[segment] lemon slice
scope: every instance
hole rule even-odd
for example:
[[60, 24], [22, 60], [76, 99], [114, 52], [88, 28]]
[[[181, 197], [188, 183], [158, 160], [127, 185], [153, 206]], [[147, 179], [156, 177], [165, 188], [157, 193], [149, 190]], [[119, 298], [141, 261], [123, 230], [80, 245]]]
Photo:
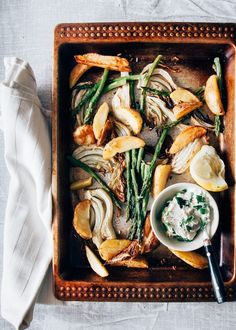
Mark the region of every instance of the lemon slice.
[[198, 153], [194, 157], [191, 162], [190, 167], [190, 172], [192, 177], [196, 182], [200, 186], [209, 191], [215, 192], [219, 192], [227, 189], [228, 186], [225, 180], [225, 167], [224, 163], [217, 154], [215, 149], [211, 146], [204, 145]]

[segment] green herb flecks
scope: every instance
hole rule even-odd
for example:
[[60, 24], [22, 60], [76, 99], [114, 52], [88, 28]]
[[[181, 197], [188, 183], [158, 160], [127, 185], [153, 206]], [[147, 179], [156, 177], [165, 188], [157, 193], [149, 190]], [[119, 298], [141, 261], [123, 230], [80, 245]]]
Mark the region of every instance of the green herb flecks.
[[180, 207], [180, 208], [184, 208], [182, 207], [186, 206], [186, 202], [188, 202], [186, 200], [180, 197], [176, 196], [175, 198], [177, 203]]
[[199, 209], [199, 212], [203, 215], [208, 213], [208, 210], [207, 209], [202, 207], [202, 208]]
[[196, 195], [197, 202], [200, 203], [205, 203], [206, 201], [204, 196], [200, 195]]

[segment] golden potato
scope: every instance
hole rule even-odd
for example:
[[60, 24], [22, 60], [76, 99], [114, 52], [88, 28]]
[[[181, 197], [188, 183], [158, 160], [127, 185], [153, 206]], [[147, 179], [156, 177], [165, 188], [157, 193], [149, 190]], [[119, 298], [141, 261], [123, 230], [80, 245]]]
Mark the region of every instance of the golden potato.
[[181, 251], [173, 250], [171, 249], [170, 251], [179, 258], [188, 264], [195, 268], [199, 269], [203, 269], [208, 267], [208, 262], [207, 258], [197, 253], [192, 251], [190, 252]]
[[78, 127], [76, 127], [78, 128], [74, 131], [73, 136], [75, 143], [79, 144], [80, 145], [90, 145], [95, 143], [96, 142], [92, 126], [90, 125], [83, 125]]
[[93, 131], [96, 139], [98, 140], [100, 137], [102, 131], [104, 127], [107, 120], [108, 115], [109, 111], [109, 108], [107, 103], [105, 101], [99, 108], [96, 113], [94, 117], [93, 124]]
[[177, 89], [173, 91], [170, 95], [170, 97], [174, 102], [176, 104], [185, 102], [184, 103], [200, 102], [200, 100], [194, 94], [187, 90], [183, 88], [177, 88]]
[[108, 160], [115, 156], [118, 153], [122, 153], [133, 149], [140, 148], [144, 147], [145, 143], [144, 140], [141, 139], [137, 137], [131, 136], [123, 136], [112, 139], [109, 143], [106, 144], [104, 149], [103, 152], [103, 159]]
[[221, 98], [220, 92], [218, 84], [218, 79], [216, 75], [211, 75], [208, 79], [206, 83], [206, 86], [204, 95], [206, 103], [210, 110], [210, 111], [216, 115], [224, 115], [225, 113]]
[[90, 66], [95, 66], [110, 69], [108, 70], [113, 70], [123, 72], [130, 72], [131, 70], [129, 63], [127, 59], [115, 56], [99, 55], [101, 54], [93, 53], [86, 53], [88, 54], [80, 55], [76, 55], [75, 58], [76, 62]]
[[153, 180], [153, 184], [152, 193], [154, 198], [156, 198], [159, 194], [165, 187], [170, 173], [171, 171], [171, 165], [157, 165], [157, 166], [154, 173]]
[[104, 144], [110, 137], [112, 132], [113, 124], [112, 120], [108, 119], [105, 123], [105, 124], [102, 130], [99, 138], [97, 142], [97, 145], [100, 146]]
[[113, 107], [113, 108], [112, 112], [115, 118], [122, 123], [130, 127], [134, 133], [135, 134], [139, 134], [142, 128], [143, 122], [142, 118], [139, 112], [131, 108], [122, 107], [116, 108]]
[[92, 232], [91, 232], [89, 220], [90, 220], [90, 209], [91, 201], [89, 200], [83, 200], [77, 204], [75, 209], [74, 212], [73, 225], [76, 231], [82, 238], [87, 239], [91, 239], [92, 237]]
[[85, 72], [91, 68], [92, 67], [84, 64], [76, 64], [72, 70], [70, 74], [69, 80], [69, 84], [70, 88], [73, 88], [74, 86], [80, 78]]
[[174, 154], [178, 152], [191, 142], [198, 138], [199, 138], [206, 134], [207, 131], [206, 128], [199, 126], [191, 126], [186, 128], [182, 131], [179, 134], [176, 138], [169, 151], [170, 154]]
[[140, 252], [142, 254], [148, 253], [154, 250], [159, 244], [159, 242], [156, 236], [152, 230], [150, 220], [150, 213], [149, 211], [146, 217], [143, 232], [143, 238], [141, 243]]
[[85, 188], [92, 185], [92, 179], [93, 181], [92, 177], [89, 177], [89, 178], [73, 182], [74, 183], [71, 183], [70, 188], [73, 192], [73, 190], [78, 190], [84, 188]]
[[197, 102], [186, 102], [180, 103], [174, 106], [173, 111], [174, 114], [177, 120], [181, 118], [194, 110], [198, 109], [202, 104], [203, 103], [199, 101]]
[[126, 259], [118, 261], [114, 261], [114, 263], [112, 260], [108, 261], [108, 264], [112, 266], [119, 266], [131, 268], [147, 268], [149, 267], [147, 259], [144, 258], [144, 257], [138, 256], [140, 257]]
[[149, 234], [151, 230], [150, 214], [150, 212], [148, 212], [146, 217], [143, 231], [144, 237], [148, 237]]
[[99, 249], [99, 253], [102, 258], [103, 259], [107, 261], [111, 259], [117, 255], [125, 249], [131, 244], [131, 242], [130, 240], [122, 239], [108, 239], [110, 240], [106, 240], [100, 245]]

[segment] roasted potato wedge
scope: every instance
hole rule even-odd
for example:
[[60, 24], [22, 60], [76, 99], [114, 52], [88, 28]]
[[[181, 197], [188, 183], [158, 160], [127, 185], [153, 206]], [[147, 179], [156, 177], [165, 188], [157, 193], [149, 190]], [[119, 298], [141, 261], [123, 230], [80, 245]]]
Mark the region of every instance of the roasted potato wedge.
[[185, 262], [195, 268], [199, 269], [203, 269], [208, 267], [208, 263], [207, 258], [195, 252], [189, 252], [173, 250], [170, 250], [172, 253]]
[[76, 190], [88, 187], [92, 185], [92, 181], [93, 181], [92, 177], [89, 177], [89, 178], [73, 182], [70, 186], [70, 190]]
[[90, 227], [90, 207], [91, 203], [90, 200], [83, 200], [77, 204], [75, 209], [74, 212], [73, 224], [74, 228], [76, 231], [82, 238], [87, 239], [91, 239], [92, 237], [92, 233]]
[[143, 233], [144, 237], [148, 237], [148, 236], [150, 233], [152, 229], [151, 228], [150, 215], [149, 211], [146, 217], [144, 226]]
[[104, 129], [105, 123], [106, 123], [109, 111], [109, 107], [107, 103], [105, 101], [99, 108], [96, 113], [94, 117], [93, 124], [93, 130], [95, 137], [98, 140], [100, 138], [102, 130]]
[[83, 125], [78, 127], [77, 128], [73, 134], [74, 141], [79, 145], [90, 145], [95, 143], [96, 142], [93, 130], [93, 127], [90, 125]]
[[97, 142], [97, 145], [100, 146], [104, 144], [109, 138], [110, 137], [112, 132], [113, 124], [112, 120], [108, 119], [105, 124], [101, 132], [101, 134]]
[[77, 63], [84, 64], [90, 66], [95, 66], [110, 69], [108, 70], [113, 70], [123, 72], [130, 72], [131, 70], [129, 63], [127, 59], [115, 56], [108, 56], [102, 55], [95, 53], [86, 53], [88, 54], [81, 55], [77, 55], [76, 54], [75, 59]]
[[108, 160], [115, 156], [118, 153], [122, 153], [129, 150], [144, 147], [145, 143], [144, 140], [141, 139], [137, 137], [131, 136], [123, 136], [112, 139], [109, 143], [106, 144], [104, 149], [103, 152], [103, 159]]
[[85, 246], [86, 255], [89, 263], [91, 267], [99, 276], [103, 277], [107, 277], [109, 274], [106, 268], [105, 267], [94, 253], [88, 246]]
[[120, 253], [125, 249], [131, 244], [131, 242], [130, 240], [122, 239], [110, 239], [104, 241], [99, 248], [99, 253], [103, 260], [108, 261]]
[[206, 103], [211, 112], [215, 114], [216, 115], [224, 115], [225, 113], [221, 98], [220, 92], [218, 84], [218, 79], [216, 75], [211, 75], [208, 79], [206, 83], [205, 91], [204, 95]]
[[150, 213], [148, 213], [146, 217], [143, 232], [143, 237], [140, 250], [141, 254], [149, 253], [150, 252], [156, 248], [159, 244], [159, 242], [156, 236], [152, 230], [151, 228], [150, 217]]
[[113, 108], [113, 110], [112, 111], [115, 118], [122, 123], [130, 127], [134, 133], [135, 134], [139, 134], [142, 128], [143, 121], [141, 116], [139, 112], [131, 108], [122, 107], [120, 108]]
[[132, 258], [133, 259], [137, 257], [140, 253], [140, 246], [141, 248], [139, 241], [135, 240], [133, 240], [128, 246], [128, 247], [123, 250], [117, 255], [113, 257], [113, 258], [109, 260], [109, 262], [114, 263], [122, 261], [128, 259]]
[[194, 94], [187, 90], [183, 88], [177, 88], [177, 89], [173, 91], [170, 95], [170, 97], [174, 102], [175, 104], [184, 103], [200, 102], [200, 100]]
[[143, 240], [141, 248], [141, 254], [144, 254], [149, 253], [159, 246], [159, 241], [153, 231], [151, 230], [148, 236], [143, 238]]
[[80, 78], [85, 72], [91, 68], [92, 67], [84, 64], [79, 64], [79, 63], [75, 65], [70, 74], [69, 80], [69, 84], [70, 88], [73, 88], [76, 83], [77, 83]]
[[178, 152], [191, 142], [195, 140], [197, 138], [199, 138], [206, 134], [207, 131], [206, 128], [199, 126], [191, 126], [189, 127], [188, 127], [179, 133], [179, 134], [176, 138], [169, 151], [170, 154], [174, 154]]
[[201, 105], [202, 107], [202, 102], [198, 101], [199, 102], [186, 102], [180, 103], [174, 106], [173, 111], [174, 114], [177, 120], [181, 118], [194, 110], [198, 109]]
[[171, 171], [171, 165], [157, 165], [157, 166], [154, 173], [153, 180], [153, 184], [152, 193], [154, 198], [156, 198], [159, 194], [165, 187], [170, 173]]
[[108, 264], [114, 266], [119, 266], [131, 268], [147, 268], [149, 267], [148, 262], [144, 257], [138, 256], [140, 257], [126, 259], [118, 261], [111, 261], [113, 260], [108, 261]]

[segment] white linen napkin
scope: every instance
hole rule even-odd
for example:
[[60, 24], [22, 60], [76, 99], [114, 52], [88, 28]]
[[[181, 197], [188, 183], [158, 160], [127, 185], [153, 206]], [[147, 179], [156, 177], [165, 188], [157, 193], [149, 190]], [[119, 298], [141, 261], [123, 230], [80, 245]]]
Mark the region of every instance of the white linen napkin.
[[5, 160], [10, 176], [9, 192], [5, 217], [3, 265], [1, 296], [1, 313], [4, 318], [14, 325], [15, 329], [22, 329], [28, 326], [32, 315], [33, 308], [38, 292], [51, 260], [52, 254], [51, 216], [52, 209], [51, 192], [51, 150], [49, 132], [40, 102], [37, 96], [36, 83], [32, 69], [27, 63], [14, 57], [4, 58], [5, 70], [5, 79], [0, 85], [0, 96], [1, 126], [4, 135], [5, 151]]

